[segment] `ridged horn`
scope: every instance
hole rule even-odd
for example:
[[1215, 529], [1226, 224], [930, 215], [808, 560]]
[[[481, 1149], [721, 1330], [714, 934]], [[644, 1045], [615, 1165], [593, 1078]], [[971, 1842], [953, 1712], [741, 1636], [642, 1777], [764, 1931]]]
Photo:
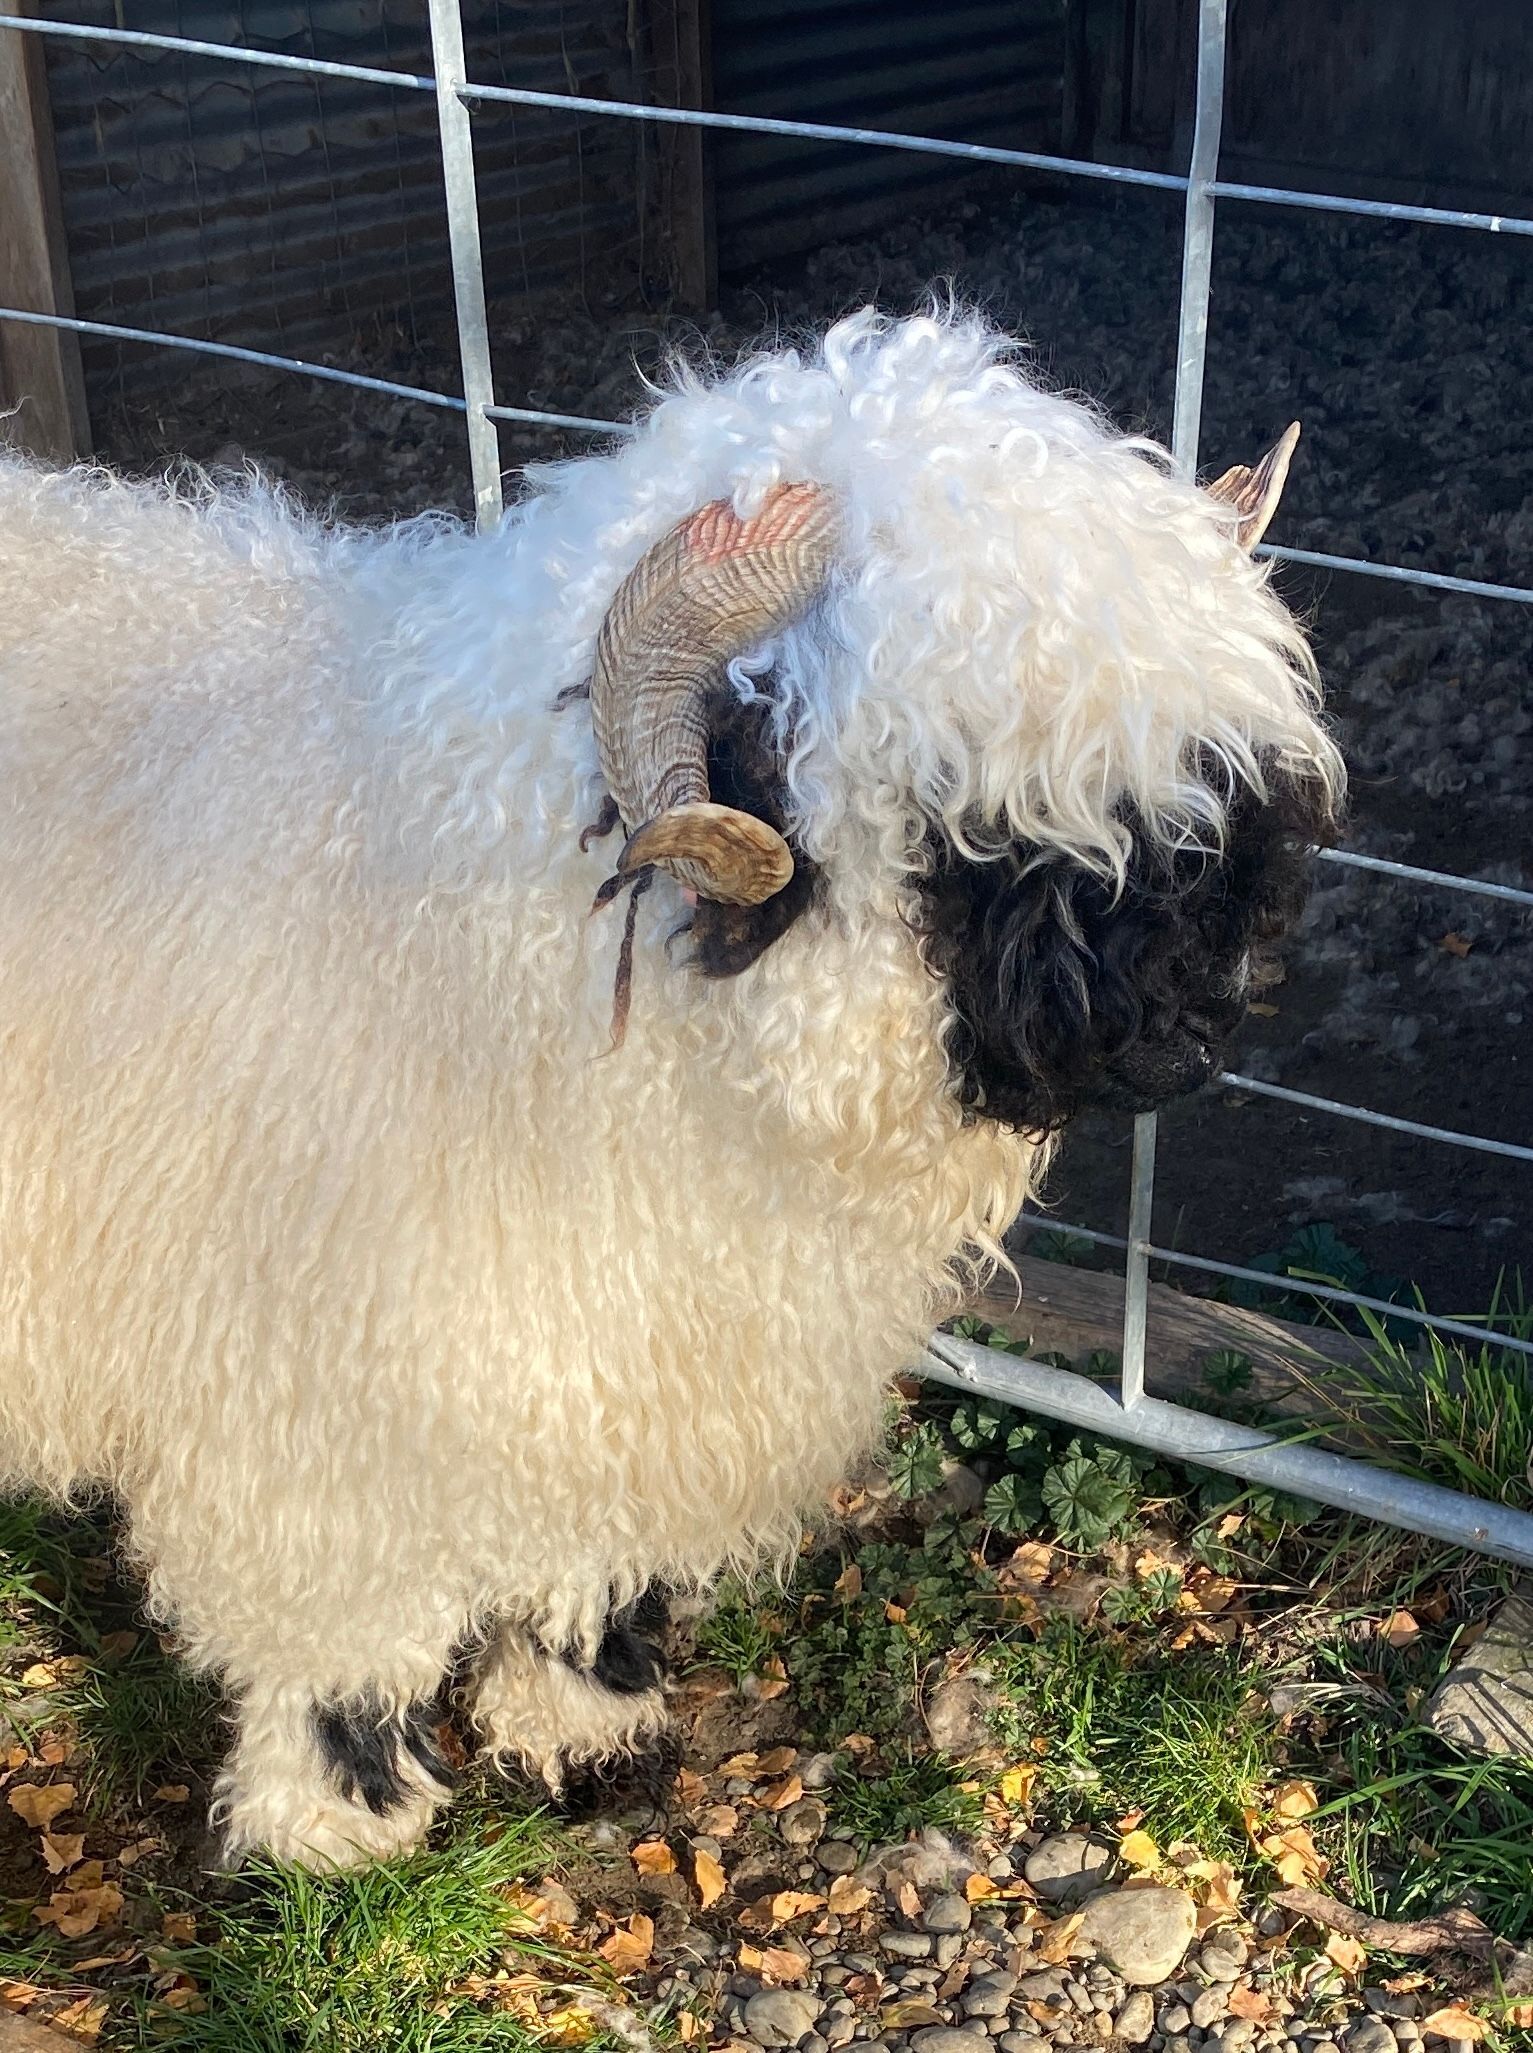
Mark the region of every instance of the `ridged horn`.
[[827, 579], [840, 529], [832, 495], [812, 483], [775, 487], [758, 515], [742, 521], [725, 500], [711, 502], [680, 523], [648, 551], [618, 590], [598, 634], [591, 690], [593, 722], [602, 772], [630, 836], [617, 863], [620, 877], [654, 864], [706, 899], [736, 905], [759, 904], [783, 888], [793, 873], [793, 856], [777, 830], [754, 816], [711, 802], [707, 778], [707, 703], [728, 664], [804, 613]]
[[1256, 466], [1236, 465], [1205, 487], [1209, 496], [1236, 509], [1238, 516], [1236, 535], [1241, 547], [1249, 554], [1261, 540], [1278, 506], [1294, 452], [1300, 437], [1300, 424], [1295, 421]]

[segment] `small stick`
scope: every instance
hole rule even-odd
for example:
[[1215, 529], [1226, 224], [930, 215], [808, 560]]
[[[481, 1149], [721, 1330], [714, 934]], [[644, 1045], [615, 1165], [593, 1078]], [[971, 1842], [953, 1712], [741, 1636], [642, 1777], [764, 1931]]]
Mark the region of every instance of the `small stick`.
[[1395, 1922], [1369, 1916], [1321, 1893], [1298, 1887], [1276, 1892], [1270, 1900], [1283, 1909], [1354, 1938], [1370, 1948], [1404, 1954], [1460, 1953], [1475, 1957], [1490, 1956], [1496, 1945], [1495, 1935], [1479, 1918], [1464, 1908], [1451, 1908], [1419, 1921]]

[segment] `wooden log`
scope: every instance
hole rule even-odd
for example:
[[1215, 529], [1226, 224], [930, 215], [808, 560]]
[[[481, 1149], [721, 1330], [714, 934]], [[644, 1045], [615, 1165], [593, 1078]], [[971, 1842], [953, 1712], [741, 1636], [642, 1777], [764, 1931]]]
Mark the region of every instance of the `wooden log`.
[[[1303, 1380], [1322, 1378], [1326, 1364], [1352, 1364], [1367, 1359], [1366, 1343], [1333, 1329], [1297, 1325], [1240, 1307], [1199, 1299], [1152, 1282], [1150, 1286], [1146, 1380], [1152, 1395], [1204, 1407], [1211, 1392], [1204, 1372], [1210, 1356], [1225, 1349], [1239, 1351], [1252, 1362], [1251, 1382], [1241, 1390], [1241, 1398], [1289, 1414], [1313, 1413], [1313, 1399], [1304, 1397]], [[1031, 1344], [1032, 1352], [1058, 1352], [1079, 1368], [1094, 1351], [1121, 1355], [1124, 1288], [1122, 1277], [1023, 1256], [1015, 1261], [1023, 1282], [1020, 1302], [1015, 1287], [1003, 1276], [971, 1299], [965, 1312]]]
[[[32, 312], [72, 315], [74, 310], [58, 185], [42, 38], [0, 29], [0, 304]], [[0, 321], [0, 440], [53, 461], [66, 462], [89, 453], [90, 433], [78, 337], [70, 331]], [[0, 13], [26, 14], [28, 0], [0, 0]]]

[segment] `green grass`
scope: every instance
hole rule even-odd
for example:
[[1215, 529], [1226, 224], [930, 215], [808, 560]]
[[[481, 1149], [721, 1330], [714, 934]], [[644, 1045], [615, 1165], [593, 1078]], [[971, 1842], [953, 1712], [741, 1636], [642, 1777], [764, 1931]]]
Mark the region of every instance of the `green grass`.
[[1110, 1823], [1130, 1810], [1144, 1811], [1144, 1827], [1164, 1846], [1177, 1839], [1192, 1839], [1209, 1856], [1245, 1861], [1249, 1851], [1241, 1816], [1278, 1774], [1281, 1750], [1277, 1729], [1248, 1665], [1220, 1648], [1171, 1655], [1149, 1648], [1137, 1657], [1123, 1642], [1062, 1619], [1052, 1620], [1037, 1643], [1014, 1642], [993, 1657], [1009, 1701], [1001, 1720], [1003, 1736], [1019, 1754], [1041, 1742], [1040, 1773], [1046, 1814], [1063, 1822]]
[[980, 1822], [980, 1801], [974, 1791], [960, 1788], [960, 1773], [939, 1755], [907, 1751], [904, 1759], [889, 1765], [882, 1774], [865, 1779], [843, 1775], [831, 1788], [832, 1821], [842, 1832], [866, 1846], [900, 1840], [929, 1826], [945, 1832], [973, 1831]]
[[[559, 1957], [511, 1934], [506, 1889], [523, 1877], [542, 1873], [555, 1855], [552, 1835], [538, 1814], [496, 1822], [466, 1809], [457, 1815], [448, 1843], [406, 1861], [340, 1877], [318, 1877], [295, 1869], [255, 1866], [244, 1879], [243, 1901], [220, 1915], [216, 1942], [167, 1951], [165, 1967], [191, 1975], [207, 2004], [204, 2012], [174, 2014], [174, 2044], [188, 2053], [442, 2053], [533, 2044], [529, 2030], [511, 2013], [495, 2010], [459, 1987], [469, 1977], [493, 1974], [509, 1949], [512, 1969], [549, 1964], [558, 1980]], [[139, 2010], [141, 2044], [160, 2043], [166, 2016], [147, 2001]]]
[[731, 1581], [722, 1586], [712, 1611], [699, 1622], [695, 1641], [701, 1659], [699, 1665], [719, 1667], [731, 1676], [737, 1687], [760, 1672], [775, 1650], [775, 1635], [739, 1585]]

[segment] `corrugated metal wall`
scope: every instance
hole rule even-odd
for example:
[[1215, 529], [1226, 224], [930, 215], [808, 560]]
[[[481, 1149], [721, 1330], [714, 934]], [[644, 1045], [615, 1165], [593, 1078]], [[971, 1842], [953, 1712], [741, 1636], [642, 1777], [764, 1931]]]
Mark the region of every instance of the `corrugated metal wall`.
[[[1016, 148], [1059, 149], [1062, 113], [1065, 12], [1063, 0], [961, 0], [944, 7], [927, 0], [712, 0], [714, 105], [725, 111], [793, 117]], [[928, 202], [973, 177], [973, 170], [948, 159], [749, 135], [720, 134], [712, 145], [720, 268], [813, 248], [824, 241], [894, 218], [908, 201]]]
[[[49, 80], [75, 297], [82, 316], [292, 352], [346, 346], [371, 316], [439, 320], [451, 298], [434, 99], [428, 94], [231, 66], [218, 60], [57, 39], [49, 45]], [[640, 264], [639, 131], [630, 123], [502, 107], [475, 117], [487, 282], [492, 293], [599, 280], [601, 291], [619, 290]], [[48, 15], [425, 73], [432, 69], [423, 0], [45, 0]], [[627, 97], [633, 85], [626, 0], [463, 0], [470, 75], [547, 90]], [[165, 354], [130, 351], [126, 362], [134, 378], [176, 375]], [[116, 350], [90, 348], [86, 368], [97, 376], [123, 371]]]

